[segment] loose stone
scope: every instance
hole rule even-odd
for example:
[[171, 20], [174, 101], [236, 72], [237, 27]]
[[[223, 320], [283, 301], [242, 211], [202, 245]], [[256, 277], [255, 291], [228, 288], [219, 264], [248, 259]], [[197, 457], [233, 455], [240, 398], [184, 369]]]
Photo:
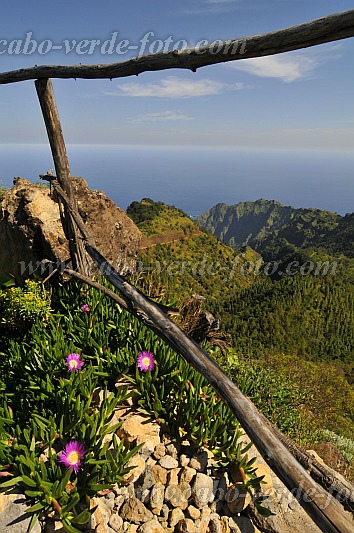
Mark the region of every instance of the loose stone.
[[179, 445], [178, 447], [177, 443], [171, 443], [166, 446], [166, 454], [167, 454], [176, 459], [177, 459], [178, 455], [178, 451]]
[[153, 518], [153, 514], [149, 511], [141, 501], [134, 497], [135, 498], [129, 498], [122, 508], [121, 512], [121, 516], [125, 521], [132, 522], [136, 524], [139, 524], [147, 522]]
[[117, 514], [112, 514], [110, 518], [108, 523], [109, 525], [114, 531], [119, 532], [123, 526], [123, 519]]
[[191, 458], [190, 463], [189, 461], [189, 466], [200, 472], [205, 472], [207, 466], [208, 460], [208, 455], [206, 451], [204, 451]]
[[190, 459], [187, 455], [183, 454], [182, 454], [179, 459], [179, 461], [180, 467], [184, 467], [188, 466]]
[[159, 461], [160, 466], [161, 466], [166, 469], [174, 469], [178, 467], [178, 462], [176, 459], [169, 455], [164, 455]]
[[170, 470], [167, 475], [167, 485], [173, 484], [177, 485], [179, 480], [178, 479], [179, 474], [180, 472], [180, 468], [176, 468], [171, 470]]
[[177, 524], [177, 531], [181, 533], [197, 533], [197, 531], [194, 522], [190, 519], [186, 518], [182, 520]]
[[141, 526], [139, 528], [138, 533], [164, 533], [164, 530], [160, 523], [158, 522], [156, 518], [153, 519], [145, 523]]
[[170, 527], [174, 528], [180, 521], [184, 519], [184, 514], [180, 508], [176, 508], [171, 510], [169, 522]]
[[190, 519], [196, 520], [200, 518], [201, 514], [200, 510], [195, 507], [191, 505], [189, 505], [186, 511], [186, 513], [187, 517], [192, 518]]
[[160, 482], [164, 485], [166, 485], [167, 481], [167, 470], [158, 464], [152, 467], [152, 468], [156, 481], [156, 482]]
[[206, 475], [201, 473], [197, 473], [192, 489], [191, 494], [194, 501], [196, 507], [200, 509], [205, 506], [207, 506], [209, 502], [212, 502], [214, 498], [213, 489], [213, 479]]
[[187, 508], [188, 506], [188, 501], [181, 489], [178, 485], [170, 485], [166, 488], [165, 495], [165, 501], [169, 503], [173, 507], [177, 508], [178, 507], [183, 510]]
[[195, 469], [187, 466], [182, 469], [181, 468], [180, 477], [180, 482], [184, 482], [189, 483], [191, 482], [196, 474], [197, 473]]
[[153, 514], [160, 514], [160, 512], [164, 503], [164, 496], [165, 488], [163, 484], [161, 483], [156, 483], [153, 487], [151, 491], [150, 498], [150, 506], [152, 510]]
[[162, 443], [155, 447], [153, 454], [153, 455], [156, 460], [159, 460], [166, 455], [166, 448]]
[[244, 486], [242, 483], [238, 483], [228, 491], [225, 498], [227, 502], [227, 506], [232, 514], [237, 514], [241, 512], [245, 508], [248, 506], [252, 499], [250, 494], [246, 491]]

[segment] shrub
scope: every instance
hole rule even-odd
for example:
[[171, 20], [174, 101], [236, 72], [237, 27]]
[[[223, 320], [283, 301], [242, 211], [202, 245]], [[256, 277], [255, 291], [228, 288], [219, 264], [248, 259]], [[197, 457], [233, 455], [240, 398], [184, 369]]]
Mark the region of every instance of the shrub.
[[26, 280], [24, 287], [13, 287], [4, 291], [0, 290], [0, 299], [1, 323], [11, 330], [22, 330], [28, 328], [38, 319], [47, 321], [50, 315], [51, 310], [48, 297], [45, 295], [38, 282], [31, 280]]
[[323, 433], [324, 438], [335, 445], [339, 449], [349, 466], [353, 462], [354, 458], [354, 440], [350, 439], [340, 436], [333, 432], [328, 430], [324, 430]]
[[312, 420], [303, 408], [306, 400], [306, 392], [297, 383], [285, 378], [284, 374], [261, 365], [257, 360], [236, 354], [231, 348], [226, 355], [215, 355], [221, 365], [231, 378], [245, 395], [249, 397], [256, 406], [266, 417], [270, 422], [289, 437], [300, 444], [318, 441], [317, 428], [312, 426]]

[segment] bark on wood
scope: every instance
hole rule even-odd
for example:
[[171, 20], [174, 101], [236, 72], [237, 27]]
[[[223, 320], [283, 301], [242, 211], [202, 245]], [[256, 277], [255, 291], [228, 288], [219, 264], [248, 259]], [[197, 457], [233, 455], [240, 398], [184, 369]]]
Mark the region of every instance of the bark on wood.
[[145, 317], [144, 321], [179, 354], [192, 366], [207, 379], [222, 399], [229, 407], [269, 465], [292, 493], [296, 496], [303, 507], [322, 531], [342, 533], [349, 533], [353, 531], [353, 525], [348, 519], [343, 509], [335, 499], [312, 479], [308, 472], [301, 466], [275, 434], [270, 423], [242, 393], [206, 352], [190, 338], [173, 322], [161, 310], [157, 305], [142, 294], [117, 273], [99, 252], [92, 237], [88, 231], [77, 210], [63, 190], [53, 180], [53, 185], [69, 209], [82, 234], [87, 252], [105, 277], [124, 295], [124, 299], [130, 301], [135, 315]]
[[[68, 196], [73, 205], [77, 208], [75, 197], [71, 184], [70, 177], [70, 169], [64, 140], [57, 108], [52, 84], [51, 80], [46, 79], [36, 80], [35, 84], [46, 128], [53, 157], [57, 178], [59, 183]], [[79, 233], [70, 213], [64, 204], [63, 209], [60, 210], [63, 228], [66, 236], [69, 242], [69, 247], [72, 264], [74, 269], [85, 274], [89, 274], [89, 266], [86, 253]]]
[[253, 36], [249, 36], [221, 42], [213, 47], [209, 46], [145, 55], [126, 61], [109, 64], [81, 65], [63, 66], [57, 65], [39, 66], [17, 70], [0, 74], [0, 84], [10, 83], [43, 78], [60, 78], [109, 79], [127, 77], [149, 71], [157, 71], [175, 68], [195, 71], [199, 68], [208, 65], [237, 60], [272, 55], [317, 45], [347, 38], [354, 36], [354, 9], [343, 12], [337, 13], [302, 24], [272, 32]]
[[299, 446], [286, 436], [280, 432], [278, 428], [272, 426], [274, 434], [286, 447], [292, 454], [297, 461], [308, 471], [312, 478], [324, 488], [338, 500], [342, 503], [343, 507], [354, 514], [354, 487], [350, 482], [343, 478], [343, 482], [334, 475], [333, 471], [326, 466], [320, 463], [310, 454], [303, 448]]

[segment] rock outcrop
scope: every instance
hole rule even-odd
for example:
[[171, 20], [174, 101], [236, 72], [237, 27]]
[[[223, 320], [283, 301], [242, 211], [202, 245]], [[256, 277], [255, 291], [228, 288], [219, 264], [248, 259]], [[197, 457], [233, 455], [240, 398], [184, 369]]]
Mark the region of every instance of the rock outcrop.
[[[35, 185], [22, 178], [15, 178], [13, 187], [4, 193], [1, 205], [0, 228], [0, 271], [9, 272], [20, 282], [27, 277], [40, 261], [47, 260], [58, 262], [64, 262], [69, 260], [69, 247], [62, 228], [60, 217], [59, 204], [48, 188]], [[89, 189], [86, 182], [81, 178], [72, 178], [76, 197], [81, 215], [94, 237], [97, 247], [119, 272], [123, 274], [133, 267], [136, 255], [141, 245], [142, 234], [132, 220], [110, 199], [103, 192]]]

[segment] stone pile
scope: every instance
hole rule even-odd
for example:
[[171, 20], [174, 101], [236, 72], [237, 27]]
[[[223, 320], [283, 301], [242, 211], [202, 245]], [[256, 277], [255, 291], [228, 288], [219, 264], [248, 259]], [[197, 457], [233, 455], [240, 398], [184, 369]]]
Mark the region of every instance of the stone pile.
[[129, 465], [134, 468], [126, 475], [127, 486], [117, 488], [103, 497], [92, 498], [92, 506], [98, 506], [92, 517], [90, 526], [96, 533], [111, 533], [127, 531], [139, 533], [179, 532], [201, 533], [258, 532], [248, 517], [238, 515], [250, 504], [251, 496], [245, 493], [237, 468], [219, 468], [212, 453], [207, 450], [197, 451], [187, 439], [180, 443], [163, 433], [157, 423], [138, 414], [133, 414], [125, 419], [118, 431], [118, 436], [131, 446], [144, 443], [139, 453], [130, 460]]
[[[234, 467], [228, 469], [219, 467], [210, 451], [204, 450], [198, 452], [187, 439], [180, 443], [163, 433], [159, 425], [151, 419], [134, 412], [123, 414], [118, 412], [118, 418], [124, 417], [123, 423], [117, 432], [119, 437], [132, 447], [144, 443], [139, 453], [132, 457], [128, 464], [132, 469], [125, 476], [126, 486], [115, 486], [113, 490], [104, 495], [92, 498], [91, 507], [97, 506], [88, 526], [83, 530], [87, 533], [118, 533], [122, 532], [147, 533], [173, 532], [204, 533], [258, 533], [248, 517], [238, 515], [251, 503], [251, 496], [245, 493], [238, 470]], [[45, 532], [63, 531], [60, 523], [53, 518], [46, 523]]]
[[[257, 476], [264, 476], [261, 492], [265, 498], [263, 504], [275, 514], [268, 517], [261, 516], [255, 509], [250, 495], [244, 491], [239, 469], [233, 464], [223, 467], [215, 461], [213, 454], [207, 449], [197, 451], [188, 440], [178, 442], [165, 433], [155, 421], [136, 412], [135, 407], [118, 410], [111, 424], [123, 421], [117, 432], [119, 438], [131, 447], [142, 444], [138, 453], [130, 459], [128, 465], [132, 468], [125, 476], [125, 483], [91, 499], [91, 508], [96, 507], [88, 524], [79, 527], [85, 533], [161, 533], [165, 532], [206, 533], [257, 533], [261, 531], [269, 533], [321, 533], [295, 498], [269, 468], [253, 446], [247, 452], [249, 458], [256, 457]], [[26, 533], [29, 519], [23, 521], [24, 508], [12, 500], [19, 495], [6, 497], [0, 494], [0, 530], [9, 533]], [[41, 530], [47, 533], [66, 533], [57, 515], [53, 514], [44, 523], [36, 524], [36, 532]], [[245, 445], [250, 442], [245, 435], [241, 438]], [[108, 441], [113, 435], [106, 435]]]

